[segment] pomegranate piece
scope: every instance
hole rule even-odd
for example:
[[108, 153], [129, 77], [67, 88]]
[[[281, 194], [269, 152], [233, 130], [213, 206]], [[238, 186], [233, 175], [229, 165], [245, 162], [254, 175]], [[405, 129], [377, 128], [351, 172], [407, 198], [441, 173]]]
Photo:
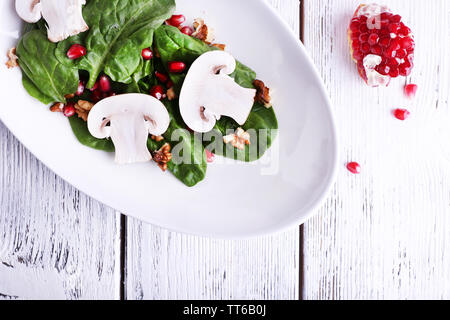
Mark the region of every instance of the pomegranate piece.
[[153, 52], [150, 48], [146, 48], [142, 50], [141, 54], [144, 60], [151, 60], [153, 57]]
[[172, 26], [177, 27], [181, 26], [186, 20], [185, 16], [180, 14], [181, 15], [174, 15], [169, 19], [166, 22], [167, 24]]
[[104, 93], [107, 93], [111, 91], [111, 83], [109, 77], [105, 75], [102, 75], [99, 79], [98, 83], [99, 83], [100, 90]]
[[161, 85], [156, 85], [151, 88], [149, 93], [151, 93], [149, 94], [159, 100], [160, 100], [166, 97], [164, 89]]
[[415, 97], [418, 89], [418, 86], [415, 84], [409, 84], [404, 87], [405, 94], [406, 96], [411, 99]]
[[87, 51], [85, 47], [79, 44], [73, 44], [69, 49], [67, 52], [67, 57], [72, 60], [74, 60], [82, 57], [86, 55], [87, 53]]
[[400, 76], [409, 76], [414, 66], [414, 56], [415, 44], [411, 29], [404, 24], [400, 15], [395, 15], [385, 6], [374, 4], [362, 5], [358, 7], [350, 23], [348, 30], [348, 39], [352, 58], [356, 64], [360, 75], [367, 84], [373, 87], [389, 85], [392, 78], [396, 78]]
[[84, 95], [83, 94], [85, 90], [85, 83], [83, 81], [79, 81], [79, 83], [76, 93], [77, 97], [78, 96]]
[[356, 174], [360, 174], [361, 172], [361, 166], [356, 162], [351, 162], [347, 164], [347, 168], [351, 173]]
[[169, 72], [172, 73], [182, 73], [186, 68], [186, 67], [185, 63], [177, 61], [173, 61], [175, 62], [169, 62], [168, 64]]
[[215, 158], [215, 155], [208, 150], [206, 149], [207, 162], [210, 163], [214, 162]]
[[167, 89], [169, 89], [173, 87], [174, 85], [173, 81], [169, 79], [167, 83], [166, 84]]
[[72, 117], [76, 112], [74, 105], [72, 103], [68, 103], [70, 104], [65, 105], [63, 109], [63, 112], [64, 116], [68, 117]]
[[403, 121], [409, 118], [410, 114], [410, 112], [408, 110], [404, 109], [397, 109], [393, 111], [395, 117], [399, 120]]
[[187, 35], [190, 36], [194, 33], [194, 31], [191, 27], [187, 26], [183, 27], [180, 30], [182, 33]]
[[169, 79], [167, 75], [159, 72], [157, 71], [155, 71], [155, 75], [158, 80], [162, 83], [166, 83]]

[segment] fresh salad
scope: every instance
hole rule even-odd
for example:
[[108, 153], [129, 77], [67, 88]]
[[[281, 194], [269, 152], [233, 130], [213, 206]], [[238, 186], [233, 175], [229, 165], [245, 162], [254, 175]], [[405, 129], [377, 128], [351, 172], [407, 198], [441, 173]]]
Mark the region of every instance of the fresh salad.
[[22, 37], [15, 48], [10, 51], [9, 67], [20, 66], [23, 76], [23, 86], [30, 95], [68, 118], [72, 129], [79, 142], [94, 149], [115, 153], [115, 159], [118, 165], [152, 161], [164, 171], [168, 171], [186, 185], [192, 187], [205, 179], [208, 164], [212, 162], [215, 155], [247, 162], [256, 161], [270, 148], [278, 128], [277, 119], [271, 103], [270, 91], [253, 70], [237, 61], [226, 49], [226, 45], [215, 43], [213, 29], [200, 17], [190, 26], [183, 15], [175, 14], [176, 6], [175, 0], [16, 0], [16, 12], [27, 23]]

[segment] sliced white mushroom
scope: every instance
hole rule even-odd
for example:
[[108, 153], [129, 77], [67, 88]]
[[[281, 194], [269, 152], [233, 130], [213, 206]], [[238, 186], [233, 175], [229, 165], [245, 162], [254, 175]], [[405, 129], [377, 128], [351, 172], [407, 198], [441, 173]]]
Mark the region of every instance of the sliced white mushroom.
[[85, 0], [16, 0], [16, 10], [19, 16], [24, 20], [31, 23], [38, 22], [42, 16], [46, 20], [48, 27], [48, 37], [51, 42], [58, 42], [85, 31], [89, 29], [82, 15], [82, 6], [86, 3]]
[[184, 82], [180, 95], [179, 102], [181, 115], [187, 126], [193, 130], [202, 133], [211, 131], [221, 116], [227, 116], [235, 120], [239, 125], [243, 125], [246, 121], [253, 106], [256, 90], [241, 87], [229, 75], [235, 71], [236, 67], [236, 61], [229, 53], [221, 51], [212, 51], [202, 55], [194, 62], [189, 70]]
[[97, 103], [91, 110], [88, 117], [88, 128], [90, 133], [95, 137], [99, 139], [111, 138], [115, 148], [115, 161], [120, 164], [126, 164], [151, 161], [152, 157], [147, 147], [147, 141], [149, 134], [156, 136], [160, 136], [166, 132], [170, 122], [170, 118], [167, 110], [163, 104], [158, 100], [151, 96], [143, 94], [124, 94], [104, 99]]

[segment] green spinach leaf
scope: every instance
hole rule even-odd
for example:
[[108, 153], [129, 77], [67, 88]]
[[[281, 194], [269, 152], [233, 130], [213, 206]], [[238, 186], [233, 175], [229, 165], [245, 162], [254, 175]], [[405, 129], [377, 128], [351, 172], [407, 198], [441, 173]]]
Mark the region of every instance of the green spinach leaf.
[[[61, 62], [69, 66], [88, 71], [90, 75], [87, 87], [92, 88], [101, 72], [106, 73], [113, 81], [127, 83], [131, 83], [133, 74], [141, 72], [143, 67], [141, 53], [142, 49], [152, 46], [153, 40], [153, 31], [172, 15], [175, 8], [175, 0], [90, 0], [83, 10], [83, 15], [90, 30], [61, 42], [58, 46], [56, 55]], [[87, 55], [77, 61], [69, 60], [66, 56], [66, 52], [73, 43], [83, 44], [87, 49]]]
[[[260, 104], [255, 103], [247, 121], [242, 127], [245, 131], [252, 130], [251, 146], [245, 146], [245, 150], [239, 150], [229, 145], [225, 145], [220, 141], [216, 141], [216, 137], [221, 137], [235, 131], [239, 126], [235, 121], [227, 117], [223, 117], [217, 122], [213, 131], [205, 135], [211, 138], [211, 142], [205, 141], [204, 144], [209, 150], [224, 156], [238, 160], [249, 162], [259, 159], [271, 145], [277, 133], [278, 125], [277, 119], [273, 108], [266, 108]], [[217, 48], [209, 46], [199, 40], [181, 33], [178, 29], [170, 26], [163, 25], [155, 31], [155, 44], [161, 56], [161, 59], [166, 67], [170, 61], [183, 61], [189, 67], [199, 56], [208, 51], [217, 50]], [[235, 72], [230, 75], [240, 85], [247, 88], [254, 88], [253, 82], [256, 78], [256, 73], [252, 70], [238, 61]], [[175, 90], [179, 94], [186, 74], [170, 74], [171, 78], [175, 85]], [[218, 150], [219, 146], [223, 146], [223, 150]]]
[[91, 148], [108, 152], [114, 152], [115, 149], [112, 141], [108, 139], [98, 139], [92, 136], [89, 131], [86, 122], [76, 116], [74, 116], [69, 118], [70, 125], [76, 137], [80, 143]]
[[56, 45], [48, 40], [46, 32], [36, 29], [25, 34], [21, 39], [18, 44], [16, 52], [19, 59], [19, 64], [23, 72], [23, 85], [29, 94], [43, 103], [48, 104], [52, 102], [66, 102], [65, 95], [73, 93], [77, 90], [79, 78], [78, 71], [60, 63], [54, 54]]

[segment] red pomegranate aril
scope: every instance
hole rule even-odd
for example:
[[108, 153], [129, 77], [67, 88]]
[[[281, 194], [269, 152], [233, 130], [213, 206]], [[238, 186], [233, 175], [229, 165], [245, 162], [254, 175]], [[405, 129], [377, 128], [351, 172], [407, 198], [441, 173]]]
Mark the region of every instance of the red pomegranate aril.
[[383, 47], [389, 47], [389, 46], [391, 42], [391, 41], [390, 37], [384, 37], [380, 39], [379, 44]]
[[397, 54], [395, 49], [391, 46], [390, 46], [384, 50], [384, 56], [387, 58], [394, 58], [396, 55]]
[[91, 99], [93, 102], [97, 102], [101, 100], [103, 97], [103, 93], [98, 89], [94, 90], [91, 94]]
[[379, 38], [378, 34], [374, 33], [372, 33], [368, 38], [368, 43], [372, 46], [376, 45], [377, 44], [378, 44], [380, 38]]
[[169, 62], [168, 66], [169, 68], [169, 72], [172, 73], [181, 73], [186, 69], [186, 65], [182, 62]]
[[173, 87], [174, 85], [173, 81], [169, 79], [167, 83], [166, 84], [167, 89], [169, 89]]
[[350, 30], [354, 32], [359, 31], [360, 26], [361, 24], [358, 19], [354, 19], [354, 21], [353, 19], [350, 25]]
[[79, 44], [73, 44], [69, 49], [67, 52], [67, 57], [72, 60], [74, 60], [82, 57], [86, 55], [87, 53], [87, 51], [85, 47]]
[[161, 85], [155, 85], [157, 86], [153, 86], [150, 90], [150, 95], [154, 97], [159, 100], [163, 99], [165, 94], [164, 89]]
[[391, 69], [395, 67], [396, 68], [398, 67], [400, 63], [399, 62], [396, 58], [392, 58], [388, 60], [387, 63]]
[[370, 45], [367, 43], [365, 43], [361, 45], [361, 51], [365, 54], [369, 53], [371, 48], [370, 49]]
[[363, 15], [364, 16], [360, 16], [359, 18], [359, 22], [362, 23], [367, 23], [368, 19], [368, 17]]
[[393, 23], [400, 23], [402, 19], [403, 18], [399, 15], [394, 15], [390, 17], [389, 20]]
[[141, 54], [144, 60], [151, 60], [153, 57], [153, 52], [150, 48], [147, 48], [143, 49]]
[[361, 61], [364, 57], [364, 55], [359, 49], [353, 52], [353, 56], [357, 61]]
[[367, 42], [369, 38], [369, 34], [367, 33], [363, 33], [359, 36], [359, 40], [362, 44], [363, 43]]
[[412, 69], [412, 65], [409, 63], [404, 63], [399, 66], [399, 71], [400, 75], [405, 76], [409, 76], [411, 73]]
[[389, 23], [388, 29], [390, 33], [397, 34], [400, 29], [400, 24], [398, 23], [391, 23], [390, 25]]
[[70, 104], [65, 105], [63, 109], [63, 112], [64, 116], [69, 117], [73, 117], [71, 116], [75, 115], [76, 111], [73, 103], [68, 103]]
[[354, 40], [352, 44], [353, 51], [354, 50], [359, 50], [360, 46], [361, 46], [361, 42], [358, 41], [360, 40]]
[[408, 49], [412, 49], [414, 46], [415, 45], [413, 40], [410, 38], [409, 37], [405, 37], [405, 38], [400, 39], [399, 43], [401, 47], [402, 48], [408, 50]]
[[77, 97], [78, 96], [84, 95], [83, 94], [85, 90], [85, 84], [84, 82], [80, 80], [79, 83], [76, 93]]
[[388, 12], [384, 12], [380, 14], [381, 21], [382, 20], [386, 20], [390, 19], [390, 18], [392, 15], [392, 13]]
[[415, 84], [409, 84], [404, 87], [405, 92], [405, 95], [409, 98], [411, 99], [415, 97], [418, 89], [418, 86]]
[[98, 89], [99, 83], [97, 80], [94, 85], [90, 90], [92, 92]]
[[410, 112], [408, 110], [404, 109], [398, 109], [394, 110], [394, 116], [398, 119], [402, 121], [406, 120], [410, 116]]
[[390, 71], [390, 67], [388, 65], [381, 63], [383, 64], [381, 64], [376, 68], [377, 72], [378, 72], [383, 75], [388, 75]]
[[389, 76], [393, 78], [395, 78], [399, 76], [399, 69], [396, 67], [390, 67], [390, 69]]
[[105, 93], [111, 91], [111, 83], [109, 77], [105, 75], [102, 75], [99, 80], [99, 82], [100, 90]]
[[172, 15], [172, 17], [166, 21], [167, 23], [168, 24], [175, 27], [178, 27], [183, 24], [186, 20], [185, 16], [180, 14], [181, 15]]
[[382, 28], [380, 32], [380, 36], [385, 37], [389, 37], [390, 39], [390, 32], [387, 27], [383, 28]]
[[207, 162], [210, 163], [214, 162], [215, 158], [215, 155], [208, 150], [206, 149]]
[[400, 59], [402, 59], [406, 58], [407, 54], [407, 51], [403, 49], [401, 49], [397, 51], [396, 57]]
[[381, 56], [383, 51], [381, 47], [378, 45], [376, 45], [371, 48], [371, 53], [373, 53], [373, 54]]
[[359, 28], [360, 32], [363, 33], [367, 33], [369, 30], [367, 26], [367, 24], [361, 24]]
[[361, 172], [361, 166], [356, 162], [351, 162], [347, 164], [347, 168], [351, 173], [356, 174], [360, 174]]
[[164, 74], [157, 71], [155, 71], [155, 75], [158, 80], [163, 83], [166, 83], [168, 80], [169, 79], [167, 75]]
[[192, 35], [194, 31], [191, 27], [187, 26], [184, 27], [179, 30], [184, 34], [190, 36]]

